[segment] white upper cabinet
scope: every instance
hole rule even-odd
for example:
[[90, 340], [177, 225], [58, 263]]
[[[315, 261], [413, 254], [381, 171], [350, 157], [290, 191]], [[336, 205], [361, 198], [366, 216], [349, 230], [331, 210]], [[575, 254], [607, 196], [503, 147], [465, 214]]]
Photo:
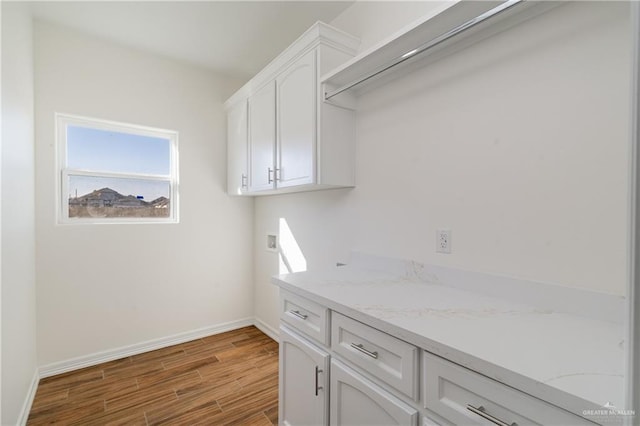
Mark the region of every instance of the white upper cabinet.
[[275, 180], [274, 154], [276, 137], [276, 123], [275, 84], [270, 82], [250, 97], [248, 102], [249, 108], [249, 192], [273, 189]]
[[242, 101], [232, 107], [228, 112], [227, 122], [228, 136], [228, 174], [227, 179], [228, 193], [232, 195], [240, 195], [247, 190], [248, 180], [248, 145], [247, 101]]
[[314, 183], [315, 170], [314, 163], [316, 143], [316, 51], [312, 50], [299, 59], [281, 74], [276, 79], [277, 97], [278, 136], [277, 141], [277, 187], [288, 187]]
[[[355, 140], [355, 115], [354, 110], [323, 102], [319, 81], [321, 76], [354, 56], [359, 40], [328, 25], [319, 22], [314, 25], [228, 100], [225, 105], [231, 115], [235, 106], [244, 101], [248, 102], [248, 150], [246, 154], [248, 166], [247, 186], [239, 192], [231, 176], [236, 176], [239, 160], [229, 161], [229, 194], [261, 195], [354, 186]], [[241, 142], [229, 129], [228, 151], [234, 153], [242, 151], [233, 145]]]

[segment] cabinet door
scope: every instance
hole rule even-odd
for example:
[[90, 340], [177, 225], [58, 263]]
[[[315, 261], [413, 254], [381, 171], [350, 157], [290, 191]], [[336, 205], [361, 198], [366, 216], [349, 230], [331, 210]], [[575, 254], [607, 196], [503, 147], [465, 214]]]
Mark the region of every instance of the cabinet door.
[[328, 400], [327, 395], [329, 360], [329, 355], [306, 340], [284, 327], [280, 327], [280, 347], [279, 402], [279, 422], [283, 425], [327, 425]]
[[273, 189], [275, 179], [274, 160], [276, 128], [275, 107], [275, 83], [271, 82], [262, 88], [249, 98], [249, 172], [249, 192]]
[[278, 105], [278, 144], [277, 149], [278, 187], [286, 187], [314, 183], [315, 179], [316, 119], [317, 90], [316, 63], [316, 51], [312, 50], [294, 63], [279, 76], [276, 81]]
[[397, 425], [416, 426], [418, 419], [418, 412], [414, 409], [377, 385], [369, 381], [356, 372], [337, 361], [331, 360], [331, 386], [330, 391], [331, 399], [330, 408], [331, 425], [353, 425], [384, 426]]
[[247, 190], [248, 180], [247, 172], [248, 154], [248, 132], [247, 109], [247, 102], [246, 100], [239, 103], [228, 112], [227, 121], [227, 148], [228, 158], [227, 183], [229, 195], [240, 195]]

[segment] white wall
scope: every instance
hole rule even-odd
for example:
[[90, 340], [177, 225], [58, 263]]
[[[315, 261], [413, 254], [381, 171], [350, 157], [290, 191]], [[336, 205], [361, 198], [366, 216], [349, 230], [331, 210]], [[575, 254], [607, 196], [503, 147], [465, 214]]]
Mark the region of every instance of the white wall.
[[[357, 122], [357, 188], [266, 197], [256, 199], [254, 248], [257, 316], [274, 327], [278, 324], [277, 289], [269, 283], [269, 276], [278, 272], [278, 257], [263, 249], [265, 232], [278, 228], [278, 218], [285, 218], [306, 258], [309, 270], [331, 266], [354, 249], [370, 253], [595, 290], [612, 294], [625, 294], [628, 176], [630, 51], [628, 4], [600, 2], [569, 3], [519, 27], [486, 40], [360, 98]], [[353, 13], [383, 7], [374, 2], [359, 2], [333, 22], [369, 41], [382, 39], [376, 20], [361, 22]], [[438, 227], [452, 228], [452, 255], [435, 254], [435, 232]]]
[[6, 425], [17, 424], [37, 368], [36, 355], [36, 308], [34, 188], [33, 105], [33, 52], [31, 19], [26, 5], [2, 2], [2, 189], [2, 246], [1, 251], [2, 279], [2, 411], [1, 424]]
[[388, 37], [401, 30], [408, 25], [412, 25], [424, 21], [425, 17], [430, 16], [447, 7], [453, 1], [419, 0], [417, 1], [357, 1], [332, 21], [331, 25], [358, 36], [361, 40], [358, 52], [364, 52]]
[[[127, 48], [38, 21], [35, 26], [36, 156], [37, 235], [38, 357], [40, 366], [197, 329], [252, 317], [252, 260], [251, 256], [253, 201], [226, 196], [226, 122], [222, 104], [239, 82], [221, 80], [207, 70]], [[180, 225], [55, 225], [55, 183], [54, 112], [61, 112], [175, 130], [179, 132], [180, 182]]]

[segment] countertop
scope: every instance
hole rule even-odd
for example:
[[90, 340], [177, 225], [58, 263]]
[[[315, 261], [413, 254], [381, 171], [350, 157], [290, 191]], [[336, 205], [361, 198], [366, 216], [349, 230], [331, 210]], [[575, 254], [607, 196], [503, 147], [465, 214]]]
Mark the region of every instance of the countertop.
[[624, 329], [620, 323], [528, 305], [451, 286], [417, 276], [346, 266], [319, 272], [301, 272], [276, 276], [271, 280], [282, 288], [303, 296], [473, 370], [580, 415], [586, 410], [599, 408], [608, 403], [618, 407], [624, 406]]

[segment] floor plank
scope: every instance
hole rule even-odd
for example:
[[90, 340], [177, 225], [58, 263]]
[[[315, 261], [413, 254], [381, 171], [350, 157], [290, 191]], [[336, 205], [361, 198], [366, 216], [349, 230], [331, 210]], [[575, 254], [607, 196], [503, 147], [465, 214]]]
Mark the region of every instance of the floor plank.
[[255, 327], [251, 326], [236, 330], [117, 360], [40, 380], [27, 425], [40, 425], [56, 423], [64, 425], [138, 425], [143, 426], [169, 424], [174, 425], [233, 425], [242, 424], [258, 426], [278, 425], [278, 344]]

